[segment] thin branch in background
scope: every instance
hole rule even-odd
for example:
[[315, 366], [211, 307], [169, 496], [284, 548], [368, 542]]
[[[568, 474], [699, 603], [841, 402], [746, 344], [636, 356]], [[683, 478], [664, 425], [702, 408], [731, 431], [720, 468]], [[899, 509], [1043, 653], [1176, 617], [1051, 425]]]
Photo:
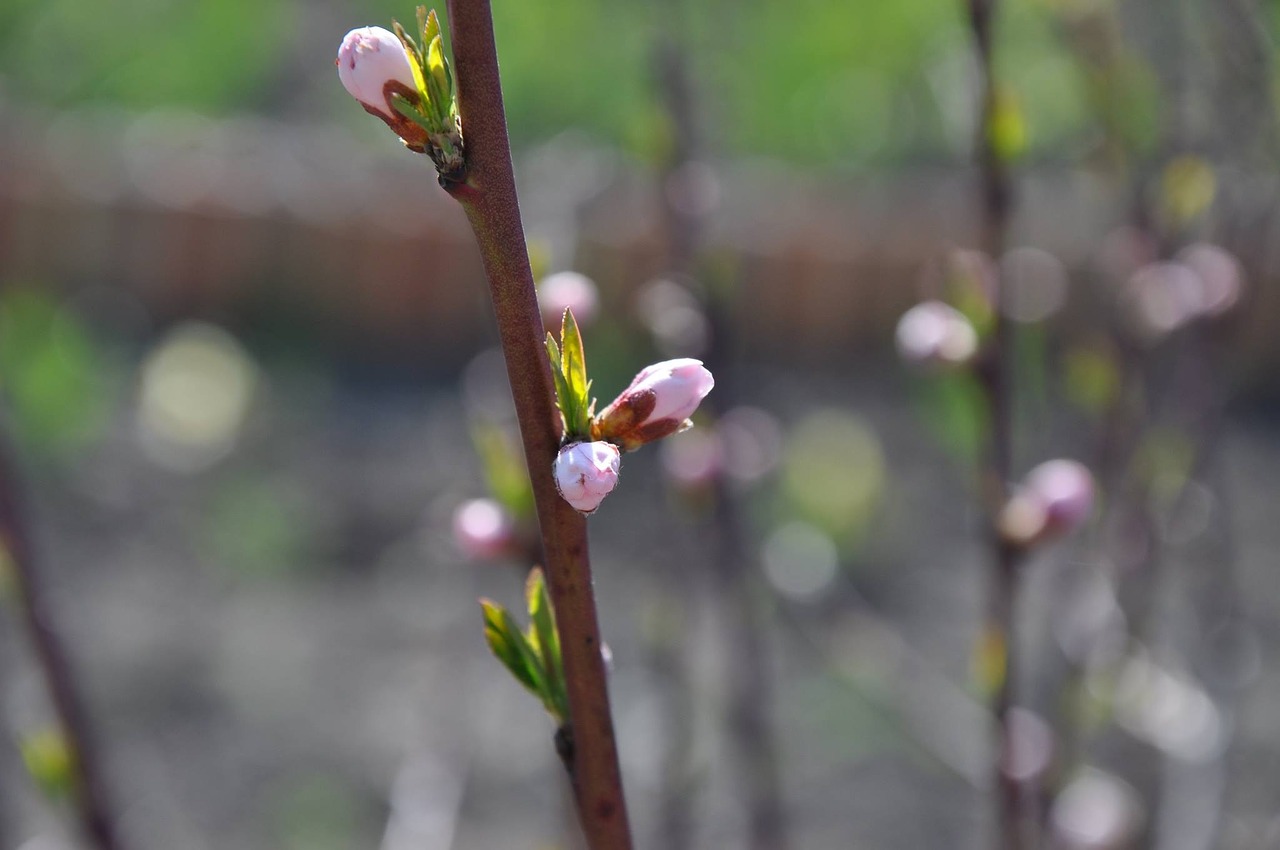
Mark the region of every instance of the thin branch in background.
[[[713, 553], [710, 559], [713, 599], [719, 608], [728, 660], [728, 728], [748, 813], [747, 847], [753, 850], [786, 850], [788, 840], [772, 710], [774, 690], [763, 633], [764, 612], [751, 590], [752, 560], [737, 501], [722, 474], [712, 482]], [[658, 87], [672, 128], [672, 151], [660, 172], [660, 193], [669, 249], [668, 266], [676, 276], [696, 280], [710, 205], [698, 196], [708, 191], [698, 180], [702, 145], [695, 87], [686, 48], [663, 35], [657, 46]], [[715, 364], [719, 388], [714, 407], [720, 411], [734, 407], [735, 331], [727, 309], [726, 287], [715, 287], [702, 280], [697, 295], [706, 313], [710, 332], [709, 361]]]
[[[996, 518], [1008, 499], [1013, 467], [1013, 420], [1014, 330], [1002, 307], [1002, 286], [997, 284], [994, 295], [992, 347], [988, 361], [978, 367], [989, 415], [990, 439], [986, 468], [982, 471], [981, 492], [986, 508], [991, 549], [988, 610], [982, 649], [994, 659], [991, 704], [996, 729], [993, 774], [1000, 844], [1006, 850], [1020, 850], [1028, 845], [1021, 783], [1003, 768], [1018, 759], [1013, 750], [1018, 744], [1010, 722], [1016, 693], [1017, 641], [1015, 622], [1019, 581], [1019, 550], [996, 533]], [[1001, 95], [994, 67], [994, 28], [999, 0], [968, 0], [969, 26], [978, 64], [981, 93], [975, 152], [980, 172], [981, 221], [980, 244], [986, 255], [994, 260], [1002, 255], [1006, 242], [1012, 201], [1010, 180], [996, 134], [1002, 108]]]
[[105, 784], [99, 768], [96, 745], [76, 681], [70, 658], [55, 624], [50, 605], [42, 584], [24, 517], [20, 485], [8, 446], [0, 443], [0, 557], [7, 557], [22, 622], [26, 630], [43, 676], [67, 751], [72, 798], [83, 834], [96, 850], [119, 850], [123, 847], [110, 812]]
[[559, 448], [560, 433], [542, 323], [515, 189], [490, 6], [485, 0], [450, 0], [448, 17], [456, 66], [461, 120], [466, 130], [466, 178], [445, 186], [462, 205], [476, 235], [489, 283], [543, 538], [546, 569], [560, 635], [571, 723], [556, 739], [571, 778], [584, 831], [592, 850], [629, 850], [631, 841], [610, 706], [589, 561], [585, 518], [558, 495], [551, 469]]

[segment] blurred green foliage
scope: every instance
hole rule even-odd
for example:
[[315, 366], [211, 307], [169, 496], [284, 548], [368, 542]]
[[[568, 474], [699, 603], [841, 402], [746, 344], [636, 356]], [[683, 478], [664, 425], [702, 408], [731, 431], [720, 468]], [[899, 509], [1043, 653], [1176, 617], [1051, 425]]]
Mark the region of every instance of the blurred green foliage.
[[886, 463], [879, 439], [872, 427], [859, 417], [833, 409], [823, 409], [809, 415], [797, 423], [788, 436], [781, 471], [781, 491], [785, 513], [810, 523], [846, 550], [860, 543], [878, 514], [888, 482]]
[[70, 791], [73, 783], [72, 758], [66, 738], [58, 728], [50, 726], [22, 738], [19, 743], [20, 752], [28, 773], [44, 793], [54, 799], [64, 798]]
[[215, 560], [225, 565], [236, 575], [247, 578], [267, 578], [310, 566], [308, 542], [315, 539], [314, 510], [304, 491], [285, 482], [265, 477], [247, 475], [229, 479], [216, 490], [204, 513], [204, 542]]
[[270, 790], [264, 802], [274, 840], [273, 844], [283, 850], [337, 850], [359, 845], [355, 837], [369, 827], [363, 821], [365, 814], [354, 801], [357, 797], [353, 788], [335, 776], [317, 773], [286, 777]]
[[57, 454], [83, 447], [102, 434], [109, 414], [108, 363], [83, 322], [50, 294], [33, 288], [13, 287], [0, 294], [0, 395], [8, 407], [15, 435], [24, 447], [45, 454]]
[[6, 0], [0, 8], [0, 74], [14, 79], [16, 93], [35, 101], [59, 107], [87, 101], [108, 101], [139, 108], [163, 105], [215, 111], [268, 106], [272, 91], [263, 88], [291, 57], [289, 24], [294, 5], [278, 0], [199, 0], [185, 3], [172, 0], [135, 0], [108, 8], [75, 0]]
[[[658, 45], [667, 40], [681, 45], [698, 82], [697, 95], [714, 149], [737, 154], [762, 154], [810, 165], [894, 163], [965, 156], [972, 139], [973, 70], [961, 3], [950, 0], [850, 4], [842, 0], [628, 3], [612, 0], [495, 0], [494, 9], [511, 130], [517, 143], [533, 143], [574, 127], [650, 159], [664, 153], [671, 139], [656, 94]], [[162, 105], [216, 113], [258, 111], [315, 121], [317, 113], [357, 127], [367, 120], [349, 101], [332, 72], [332, 58], [343, 33], [349, 27], [413, 20], [414, 2], [386, 0], [319, 9], [279, 0], [141, 0], [102, 12], [78, 0], [10, 0], [0, 6], [0, 84], [22, 100], [60, 107], [89, 102], [113, 102], [140, 109]], [[1030, 154], [1051, 152], [1088, 136], [1087, 82], [1059, 39], [1052, 3], [1010, 3], [1002, 18], [1001, 76], [1011, 92]]]
[[968, 373], [957, 372], [934, 376], [918, 384], [916, 402], [921, 418], [943, 447], [965, 461], [974, 462], [979, 458], [987, 428], [987, 416], [981, 386], [975, 377]]

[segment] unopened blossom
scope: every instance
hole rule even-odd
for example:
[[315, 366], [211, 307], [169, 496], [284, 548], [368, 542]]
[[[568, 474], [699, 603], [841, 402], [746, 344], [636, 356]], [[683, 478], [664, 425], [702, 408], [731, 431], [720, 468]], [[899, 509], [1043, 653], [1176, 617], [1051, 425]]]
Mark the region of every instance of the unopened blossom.
[[392, 94], [398, 94], [413, 104], [420, 101], [410, 57], [401, 41], [393, 32], [380, 27], [370, 26], [351, 30], [344, 38], [340, 46], [336, 62], [340, 79], [347, 91], [371, 114], [381, 119], [414, 150], [421, 152], [425, 147], [428, 135], [422, 127], [397, 112], [392, 103]]
[[480, 498], [464, 502], [454, 511], [452, 525], [454, 541], [460, 552], [469, 559], [480, 561], [497, 559], [509, 553], [514, 545], [514, 521], [504, 507], [494, 499]]
[[678, 432], [689, 426], [688, 419], [714, 386], [714, 378], [698, 359], [682, 358], [657, 363], [642, 370], [625, 390], [597, 417], [593, 426], [593, 436], [613, 443], [627, 451]]
[[940, 301], [925, 301], [911, 308], [899, 319], [894, 340], [900, 355], [909, 365], [924, 366], [956, 366], [969, 362], [977, 352], [978, 344], [977, 334], [969, 320], [959, 311]]
[[1001, 533], [1009, 540], [1021, 546], [1062, 536], [1083, 526], [1092, 514], [1094, 501], [1094, 481], [1087, 468], [1073, 460], [1057, 459], [1043, 463], [1031, 470], [1009, 500], [999, 519]]
[[553, 465], [553, 475], [559, 493], [568, 503], [583, 514], [589, 514], [595, 511], [604, 499], [616, 486], [619, 474], [620, 456], [618, 448], [610, 443], [602, 441], [572, 443], [561, 448]]

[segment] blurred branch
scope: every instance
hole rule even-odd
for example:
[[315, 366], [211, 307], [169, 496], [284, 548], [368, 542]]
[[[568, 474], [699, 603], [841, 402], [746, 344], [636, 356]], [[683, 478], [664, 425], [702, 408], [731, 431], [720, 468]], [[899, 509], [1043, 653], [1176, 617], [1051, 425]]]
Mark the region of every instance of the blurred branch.
[[[749, 816], [747, 846], [753, 850], [786, 850], [788, 839], [772, 711], [774, 687], [768, 664], [763, 629], [764, 615], [751, 589], [751, 558], [738, 504], [723, 475], [716, 475], [712, 488], [713, 555], [710, 559], [713, 599], [720, 610], [728, 661], [728, 732], [735, 757], [740, 760], [740, 778]], [[668, 245], [668, 268], [677, 275], [699, 281], [695, 294], [705, 311], [711, 333], [707, 360], [715, 364], [718, 387], [714, 408], [721, 412], [735, 405], [735, 326], [729, 315], [731, 289], [698, 277], [710, 205], [698, 196], [707, 190], [696, 183], [701, 154], [701, 136], [695, 81], [687, 47], [666, 33], [659, 36], [656, 48], [657, 87], [671, 126], [671, 151], [661, 167], [659, 192]]]
[[584, 830], [592, 850], [628, 850], [631, 844], [592, 585], [585, 518], [559, 496], [551, 473], [560, 437], [542, 325], [515, 188], [490, 6], [486, 0], [448, 0], [449, 23], [457, 70], [460, 114], [466, 135], [467, 176], [464, 183], [446, 187], [464, 208], [478, 241], [489, 284], [539, 518], [551, 596], [557, 615], [570, 710], [570, 727], [557, 736], [558, 748], [571, 777]]
[[98, 763], [97, 749], [85, 708], [78, 691], [70, 658], [58, 630], [36, 566], [34, 553], [26, 528], [20, 486], [8, 445], [0, 443], [0, 550], [0, 557], [7, 557], [15, 587], [21, 618], [35, 651], [68, 752], [72, 796], [83, 834], [97, 850], [120, 850], [123, 846], [118, 837], [109, 809], [105, 787]]
[[[1020, 784], [1003, 769], [1017, 759], [1012, 750], [1018, 744], [1009, 723], [1016, 691], [1016, 673], [1018, 660], [1015, 612], [1019, 585], [1019, 552], [996, 532], [996, 518], [1007, 501], [1013, 463], [1013, 393], [1010, 378], [1015, 374], [1013, 326], [1003, 311], [1003, 286], [998, 283], [994, 295], [993, 344], [989, 359], [978, 367], [992, 424], [988, 458], [981, 483], [992, 549], [989, 585], [989, 605], [981, 652], [992, 652], [997, 662], [991, 704], [995, 722], [996, 741], [993, 757], [993, 778], [998, 800], [998, 818], [1001, 846], [1007, 850], [1027, 848], [1026, 823]], [[1000, 106], [1000, 92], [994, 66], [994, 27], [999, 0], [968, 0], [969, 27], [980, 70], [981, 95], [976, 147], [980, 178], [982, 224], [980, 238], [983, 251], [996, 262], [1005, 249], [1012, 199], [1010, 180], [1003, 151], [999, 149], [995, 135]]]

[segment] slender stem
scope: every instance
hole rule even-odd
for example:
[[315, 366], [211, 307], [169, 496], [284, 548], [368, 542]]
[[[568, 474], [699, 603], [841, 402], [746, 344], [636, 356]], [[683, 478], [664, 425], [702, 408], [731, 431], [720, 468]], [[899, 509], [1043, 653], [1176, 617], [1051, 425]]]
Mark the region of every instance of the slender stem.
[[73, 801], [86, 839], [98, 850], [117, 850], [121, 848], [109, 810], [103, 781], [99, 771], [95, 745], [87, 716], [76, 686], [70, 659], [55, 624], [40, 581], [32, 546], [26, 532], [17, 475], [6, 445], [0, 444], [0, 553], [8, 558], [22, 619], [35, 651], [68, 752]]
[[[1000, 846], [1007, 850], [1021, 850], [1027, 845], [1020, 785], [1003, 767], [1013, 759], [1012, 749], [1018, 745], [1009, 724], [1016, 693], [1016, 648], [1015, 621], [1018, 590], [1018, 552], [994, 532], [995, 519], [1008, 497], [1008, 485], [1013, 467], [1012, 359], [1014, 352], [1013, 329], [1002, 308], [1002, 287], [998, 285], [995, 294], [993, 349], [990, 360], [981, 371], [991, 426], [990, 454], [981, 484], [991, 528], [992, 551], [985, 645], [998, 647], [1001, 667], [990, 703], [995, 723], [994, 773]], [[973, 42], [981, 70], [981, 112], [977, 132], [977, 157], [980, 170], [982, 209], [981, 247], [995, 261], [1005, 249], [1012, 197], [1009, 175], [992, 133], [1000, 98], [994, 68], [994, 24], [999, 0], [968, 0], [969, 20]]]
[[[751, 561], [736, 499], [721, 476], [712, 488], [713, 552], [710, 563], [715, 602], [721, 613], [722, 632], [727, 652], [727, 706], [729, 739], [738, 767], [738, 779], [748, 812], [748, 827], [743, 846], [749, 850], [785, 850], [789, 843], [772, 713], [774, 686], [765, 656], [764, 613], [750, 590]], [[698, 266], [709, 215], [705, 206], [672, 203], [672, 187], [680, 181], [688, 181], [689, 171], [703, 153], [694, 80], [688, 49], [674, 36], [664, 34], [658, 39], [655, 64], [660, 98], [675, 131], [673, 149], [660, 171], [659, 193], [667, 235], [669, 268], [677, 277], [698, 281], [696, 289], [711, 328], [711, 343], [704, 355], [717, 366], [716, 398], [704, 404], [704, 409], [725, 410], [736, 404], [735, 355], [736, 337], [723, 287], [712, 286]], [[686, 3], [673, 0], [666, 14], [677, 23], [687, 17]]]
[[615, 740], [592, 585], [585, 519], [557, 494], [551, 472], [561, 439], [542, 324], [518, 204], [508, 140], [490, 5], [486, 0], [448, 0], [448, 16], [457, 75], [460, 111], [466, 146], [466, 181], [445, 187], [461, 202], [478, 240], [490, 289], [538, 513], [550, 592], [557, 613], [570, 711], [570, 729], [560, 736], [560, 750], [570, 774], [585, 835], [592, 850], [629, 850], [631, 841]]

